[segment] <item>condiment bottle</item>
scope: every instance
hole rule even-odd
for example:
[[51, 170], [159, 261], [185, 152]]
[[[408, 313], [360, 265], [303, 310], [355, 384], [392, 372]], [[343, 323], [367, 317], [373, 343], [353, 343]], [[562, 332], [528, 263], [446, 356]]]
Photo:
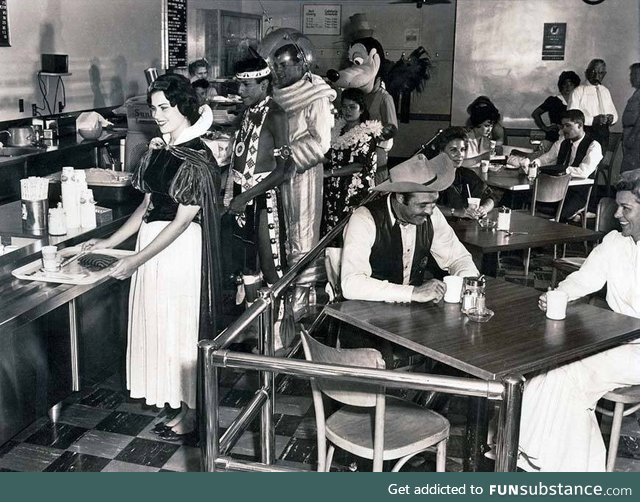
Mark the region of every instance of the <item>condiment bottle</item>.
[[65, 213], [61, 203], [58, 203], [57, 207], [49, 209], [49, 214], [48, 233], [54, 236], [65, 235], [67, 232], [65, 220]]
[[80, 227], [79, 200], [78, 186], [75, 180], [74, 171], [74, 167], [65, 166], [62, 171], [61, 180], [62, 203], [65, 213], [65, 221], [67, 229]]
[[81, 191], [80, 202], [80, 208], [81, 224], [82, 228], [94, 228], [97, 226], [95, 209], [95, 201], [93, 197], [93, 191], [90, 189], [85, 189]]
[[508, 231], [510, 228], [511, 209], [504, 206], [498, 209], [497, 229], [500, 230]]

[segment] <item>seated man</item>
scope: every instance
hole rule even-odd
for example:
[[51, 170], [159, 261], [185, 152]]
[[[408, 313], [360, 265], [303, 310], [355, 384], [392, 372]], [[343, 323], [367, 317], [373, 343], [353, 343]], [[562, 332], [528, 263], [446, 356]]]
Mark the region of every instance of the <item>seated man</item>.
[[[525, 470], [556, 471], [604, 471], [606, 450], [594, 411], [597, 401], [609, 391], [619, 387], [640, 384], [640, 338], [629, 343], [563, 366], [531, 379], [525, 387], [521, 420], [520, 449], [522, 454], [517, 464]], [[640, 290], [638, 286], [640, 273], [640, 170], [625, 171], [616, 187], [618, 208], [615, 215], [623, 231], [611, 231], [591, 253], [579, 271], [571, 274], [557, 286], [573, 300], [597, 291], [607, 285], [607, 303], [614, 312], [640, 318]], [[540, 308], [546, 311], [546, 295], [542, 294], [539, 302]]]
[[478, 272], [469, 253], [460, 242], [442, 214], [436, 206], [439, 191], [444, 190], [452, 183], [454, 171], [452, 167], [437, 170], [432, 160], [425, 163], [424, 156], [416, 156], [390, 170], [389, 179], [372, 190], [391, 193], [355, 210], [345, 230], [342, 259], [341, 286], [344, 297], [348, 299], [394, 302], [440, 302], [445, 292], [445, 283], [435, 279], [424, 281], [424, 273], [430, 260], [435, 260], [438, 266], [452, 275], [467, 276], [477, 276]]
[[[561, 120], [564, 137], [553, 144], [549, 151], [543, 154], [532, 162], [532, 166], [560, 165], [559, 174], [569, 173], [572, 177], [581, 178], [592, 178], [603, 156], [600, 144], [584, 131], [584, 114], [579, 110], [570, 109], [564, 112]], [[573, 186], [568, 189], [561, 214], [560, 221], [566, 221], [575, 217], [578, 212], [586, 205], [589, 186]]]

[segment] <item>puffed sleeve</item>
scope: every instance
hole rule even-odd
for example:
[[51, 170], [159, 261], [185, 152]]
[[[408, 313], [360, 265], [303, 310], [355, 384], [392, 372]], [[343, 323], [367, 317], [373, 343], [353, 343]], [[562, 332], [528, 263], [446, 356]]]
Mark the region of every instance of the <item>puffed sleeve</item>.
[[209, 155], [204, 151], [199, 151], [188, 148], [173, 147], [171, 152], [183, 161], [182, 162], [173, 180], [169, 189], [169, 194], [178, 204], [202, 206], [204, 198], [208, 196], [214, 196], [220, 191], [220, 182], [219, 177], [215, 175], [218, 171], [218, 166], [213, 156]]

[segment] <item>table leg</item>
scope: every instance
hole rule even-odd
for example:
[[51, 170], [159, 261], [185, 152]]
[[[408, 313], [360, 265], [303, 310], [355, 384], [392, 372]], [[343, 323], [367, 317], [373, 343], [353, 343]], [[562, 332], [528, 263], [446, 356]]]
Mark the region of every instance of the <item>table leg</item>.
[[504, 396], [500, 410], [495, 470], [497, 472], [511, 472], [516, 471], [517, 466], [522, 400], [525, 379], [519, 375], [510, 375], [505, 378], [503, 382], [505, 387]]
[[69, 320], [70, 350], [71, 368], [72, 391], [76, 392], [80, 390], [79, 352], [78, 329], [78, 318], [76, 306], [76, 299], [71, 299], [68, 304]]
[[463, 471], [475, 472], [487, 469], [486, 460], [484, 456], [486, 449], [486, 440], [488, 429], [488, 403], [485, 398], [475, 397], [470, 397], [468, 400], [467, 422], [463, 456]]

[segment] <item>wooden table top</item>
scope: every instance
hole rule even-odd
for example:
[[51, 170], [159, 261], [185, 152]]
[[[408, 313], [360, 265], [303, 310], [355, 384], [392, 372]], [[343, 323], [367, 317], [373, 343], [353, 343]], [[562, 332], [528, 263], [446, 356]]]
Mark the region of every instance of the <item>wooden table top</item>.
[[[476, 220], [466, 219], [449, 219], [449, 223], [460, 241], [472, 251], [477, 250], [484, 254], [508, 250], [516, 250], [537, 247], [541, 247], [572, 242], [593, 241], [602, 238], [602, 233], [577, 226], [554, 222], [541, 217], [534, 216], [524, 211], [512, 211], [510, 229], [511, 231], [529, 232], [525, 235], [517, 234], [509, 236], [503, 231], [481, 229]], [[494, 209], [490, 215], [491, 219], [497, 219], [497, 213]], [[443, 214], [447, 215], [446, 210]]]
[[324, 312], [331, 316], [484, 380], [497, 380], [509, 374], [522, 375], [549, 370], [554, 366], [591, 355], [616, 346], [640, 336], [640, 319], [619, 314], [584, 303], [569, 303], [564, 321], [549, 321], [536, 305], [540, 291], [497, 279], [487, 278], [487, 306], [496, 313], [487, 323], [474, 323], [460, 312], [460, 304], [396, 304], [354, 300], [327, 305]]
[[[511, 169], [503, 166], [500, 170], [496, 171], [491, 170], [487, 173], [482, 173], [479, 167], [470, 168], [489, 186], [505, 190], [516, 191], [525, 191], [531, 189], [531, 185], [526, 175], [519, 169]], [[577, 178], [573, 177], [568, 186], [593, 185], [594, 180], [590, 178]]]

